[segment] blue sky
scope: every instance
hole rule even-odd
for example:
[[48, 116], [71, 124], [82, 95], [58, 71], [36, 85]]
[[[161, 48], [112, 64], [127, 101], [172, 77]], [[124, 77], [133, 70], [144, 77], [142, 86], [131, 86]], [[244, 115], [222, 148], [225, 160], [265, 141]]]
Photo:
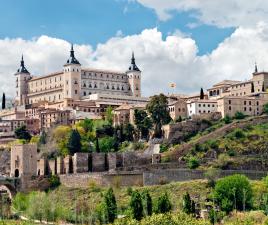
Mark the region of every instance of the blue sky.
[[124, 0], [29, 0], [25, 1], [21, 0], [1, 0], [0, 28], [0, 38], [2, 39], [7, 37], [12, 38], [20, 37], [24, 39], [30, 39], [44, 35], [63, 39], [78, 44], [89, 44], [95, 47], [99, 43], [103, 43], [115, 36], [118, 31], [122, 31], [123, 36], [131, 35], [140, 33], [143, 29], [157, 27], [163, 34], [164, 37], [179, 30], [195, 40], [199, 50], [198, 54], [201, 55], [211, 52], [221, 42], [233, 32], [235, 28], [219, 28], [211, 25], [201, 24], [197, 27], [191, 28], [187, 25], [199, 23], [192, 15], [192, 11], [184, 12], [174, 12], [173, 16], [170, 20], [164, 21], [159, 20], [155, 12], [151, 9], [145, 7], [137, 2]]

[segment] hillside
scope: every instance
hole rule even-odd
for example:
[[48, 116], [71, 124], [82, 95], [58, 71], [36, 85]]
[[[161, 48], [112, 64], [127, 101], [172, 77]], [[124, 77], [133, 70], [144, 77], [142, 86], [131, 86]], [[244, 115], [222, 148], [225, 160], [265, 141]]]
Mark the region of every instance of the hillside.
[[266, 160], [262, 160], [268, 155], [268, 116], [261, 116], [259, 117], [253, 117], [240, 120], [235, 120], [229, 124], [225, 124], [221, 121], [205, 130], [205, 131], [194, 136], [187, 142], [171, 147], [164, 155], [164, 157], [168, 157], [171, 161], [178, 161], [178, 159], [186, 160], [192, 157], [196, 158], [205, 166], [213, 165], [224, 169], [228, 165], [216, 165], [223, 163], [221, 161], [225, 160], [224, 164], [237, 164], [240, 168], [244, 168], [242, 164], [251, 165], [250, 161], [254, 161], [257, 170], [261, 166], [263, 170], [268, 168]]

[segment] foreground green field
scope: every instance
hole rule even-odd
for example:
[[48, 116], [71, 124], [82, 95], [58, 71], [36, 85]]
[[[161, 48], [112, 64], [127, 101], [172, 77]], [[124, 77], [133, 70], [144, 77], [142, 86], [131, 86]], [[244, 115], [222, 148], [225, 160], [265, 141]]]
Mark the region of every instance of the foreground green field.
[[[196, 210], [198, 211], [206, 209], [213, 204], [212, 198], [213, 188], [208, 180], [194, 180], [196, 181], [169, 183], [157, 186], [139, 187], [128, 188], [122, 187], [114, 187], [113, 190], [115, 196], [117, 207], [117, 214], [120, 219], [116, 220], [113, 224], [122, 225], [132, 225], [160, 224], [189, 225], [194, 224], [199, 225], [211, 224], [209, 218], [203, 219], [196, 219], [197, 214], [192, 214], [188, 215], [183, 212], [183, 198], [187, 192], [190, 194], [191, 198], [196, 204]], [[62, 221], [75, 224], [100, 224], [99, 222], [103, 216], [103, 201], [107, 192], [108, 188], [100, 187], [91, 181], [87, 188], [67, 188], [62, 185], [57, 188], [46, 193], [31, 193], [27, 195], [18, 194], [13, 202], [13, 208], [18, 215], [22, 215], [30, 219], [54, 221], [56, 225]], [[268, 206], [267, 201], [268, 190], [267, 183], [264, 179], [263, 181], [250, 181], [250, 185], [252, 189], [252, 196], [250, 209], [245, 212], [239, 212], [234, 210], [228, 214], [222, 215], [220, 220], [222, 224], [237, 225], [243, 224], [256, 225], [268, 224], [268, 219], [266, 215]], [[134, 190], [142, 194], [148, 192], [152, 199], [153, 204], [153, 215], [151, 216], [144, 214], [144, 218], [140, 221], [132, 219], [130, 208], [131, 194]], [[171, 211], [165, 215], [158, 212], [156, 208], [160, 196], [167, 193], [172, 206]], [[0, 224], [31, 224], [31, 222], [9, 221], [1, 222]]]

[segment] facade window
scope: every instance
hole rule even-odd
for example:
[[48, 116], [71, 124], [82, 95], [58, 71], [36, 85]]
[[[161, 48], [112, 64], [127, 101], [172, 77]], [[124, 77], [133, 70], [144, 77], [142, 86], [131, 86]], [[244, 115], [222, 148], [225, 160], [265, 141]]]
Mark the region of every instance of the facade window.
[[258, 100], [256, 103], [257, 107], [259, 104]]
[[231, 106], [229, 106], [229, 110], [231, 110]]
[[84, 92], [84, 96], [86, 96], [86, 92]]
[[210, 104], [208, 104], [208, 107], [210, 107]]
[[246, 101], [244, 101], [244, 105], [246, 105]]
[[231, 100], [229, 100], [229, 104], [231, 104]]
[[249, 111], [252, 111], [252, 108], [250, 106]]
[[246, 111], [246, 107], [244, 107], [244, 111]]
[[251, 105], [251, 101], [249, 101], [249, 105]]
[[197, 106], [201, 107], [201, 104], [200, 104]]

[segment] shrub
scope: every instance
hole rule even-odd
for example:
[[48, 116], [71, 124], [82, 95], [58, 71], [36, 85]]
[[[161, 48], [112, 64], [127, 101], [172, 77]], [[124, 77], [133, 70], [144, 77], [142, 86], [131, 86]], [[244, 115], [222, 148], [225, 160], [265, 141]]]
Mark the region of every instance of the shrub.
[[268, 114], [268, 103], [267, 103], [263, 106], [263, 110], [265, 114]]
[[231, 117], [228, 115], [226, 115], [223, 119], [224, 123], [227, 124], [231, 123], [232, 121]]
[[226, 169], [226, 168], [228, 165], [230, 161], [230, 157], [228, 155], [224, 154], [220, 154], [218, 157], [217, 162], [217, 166], [222, 169]]
[[188, 161], [188, 167], [191, 169], [197, 169], [195, 168], [199, 167], [200, 164], [198, 159], [197, 158], [192, 156], [192, 158], [191, 156], [189, 160]]
[[234, 118], [240, 120], [240, 119], [244, 119], [246, 116], [241, 112], [239, 112], [237, 111], [234, 116]]
[[244, 132], [240, 129], [236, 129], [234, 132], [234, 136], [238, 139], [246, 137], [245, 136]]
[[166, 143], [164, 143], [160, 145], [160, 153], [166, 152], [169, 148], [169, 145]]
[[166, 213], [170, 211], [171, 211], [172, 205], [169, 198], [168, 194], [166, 192], [163, 194], [157, 199], [156, 210], [157, 213]]
[[51, 188], [55, 188], [59, 186], [60, 184], [60, 178], [56, 175], [52, 175], [49, 179], [50, 186]]
[[210, 140], [209, 139], [208, 144], [211, 149], [218, 149], [219, 145], [219, 142], [216, 140]]
[[175, 119], [176, 124], [177, 123], [180, 122], [182, 122], [182, 117], [180, 115], [179, 117]]
[[132, 187], [128, 187], [126, 191], [127, 193], [127, 195], [131, 196], [131, 195], [133, 191]]
[[228, 213], [234, 209], [242, 210], [245, 209], [250, 209], [252, 205], [252, 189], [248, 179], [245, 175], [233, 175], [225, 177], [217, 181], [215, 188], [215, 198], [216, 200], [219, 204], [222, 210]]

